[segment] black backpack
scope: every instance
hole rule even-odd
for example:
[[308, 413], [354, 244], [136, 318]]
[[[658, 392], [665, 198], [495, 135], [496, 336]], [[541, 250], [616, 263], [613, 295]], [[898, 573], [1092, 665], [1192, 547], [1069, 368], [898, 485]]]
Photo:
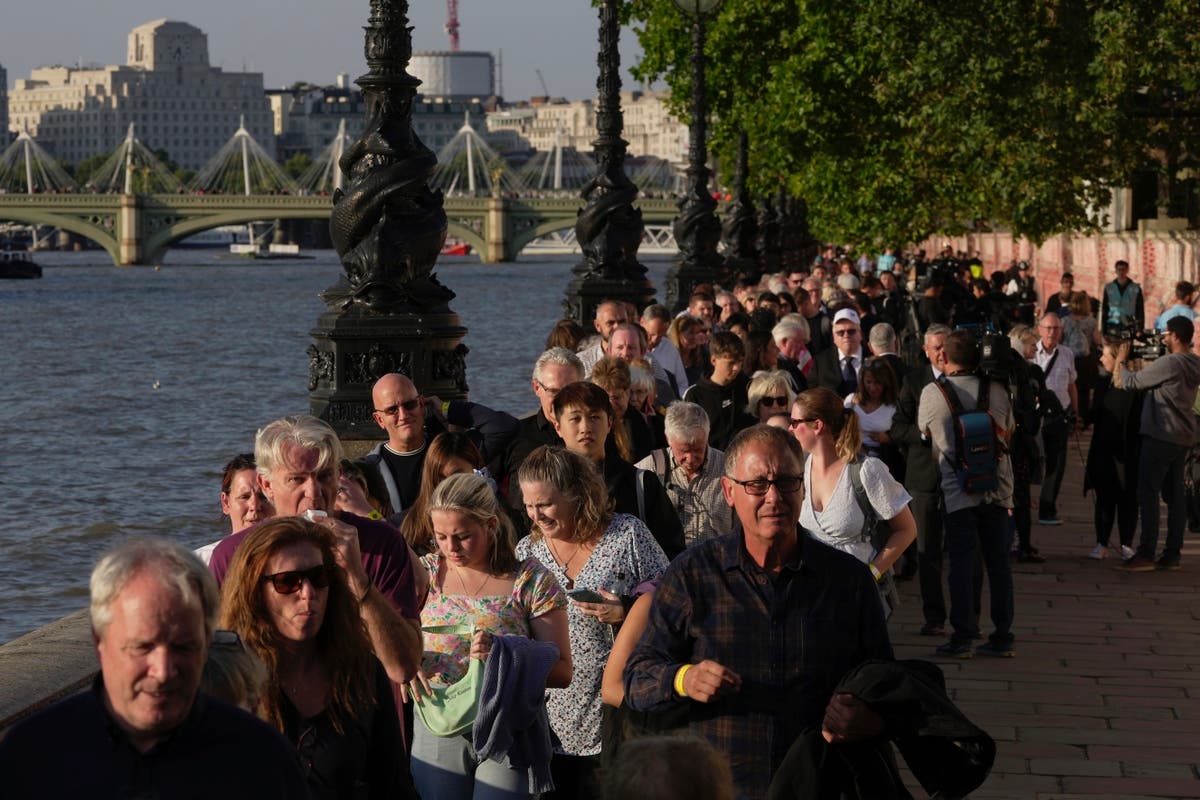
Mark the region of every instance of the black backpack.
[[955, 449], [954, 462], [960, 486], [966, 493], [977, 494], [995, 490], [999, 487], [998, 465], [1005, 450], [989, 410], [990, 383], [986, 375], [979, 378], [980, 385], [975, 407], [969, 411], [964, 409], [955, 389], [943, 375], [935, 383], [944, 396], [954, 418]]

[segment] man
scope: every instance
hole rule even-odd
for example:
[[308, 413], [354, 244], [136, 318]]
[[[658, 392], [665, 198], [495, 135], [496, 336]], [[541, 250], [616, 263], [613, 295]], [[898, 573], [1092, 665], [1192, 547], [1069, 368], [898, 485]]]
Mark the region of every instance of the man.
[[690, 385], [678, 350], [667, 335], [672, 319], [669, 310], [661, 304], [652, 304], [643, 309], [640, 324], [647, 336], [647, 354], [652, 362], [659, 365], [666, 373], [675, 395], [681, 397]]
[[1145, 326], [1144, 298], [1140, 285], [1129, 278], [1130, 266], [1126, 260], [1118, 260], [1114, 266], [1116, 278], [1105, 286], [1102, 293], [1100, 318], [1103, 332], [1107, 335], [1126, 335], [1130, 329], [1140, 333]]
[[1031, 274], [1030, 264], [1026, 261], [1020, 261], [1017, 265], [1017, 274], [1010, 281], [1005, 290], [1005, 294], [1014, 300], [1015, 305], [1014, 316], [1016, 322], [1033, 326], [1037, 303], [1037, 297], [1035, 281]]
[[717, 316], [716, 326], [718, 330], [727, 330], [726, 326], [730, 318], [743, 310], [740, 303], [732, 292], [721, 290], [715, 296], [714, 303], [715, 307], [714, 312]]
[[877, 590], [863, 563], [808, 536], [796, 525], [801, 506], [803, 455], [798, 443], [785, 430], [759, 424], [740, 433], [727, 449], [722, 491], [742, 527], [738, 532], [702, 542], [681, 554], [664, 574], [650, 610], [647, 628], [623, 672], [628, 705], [639, 711], [684, 710], [690, 731], [706, 739], [729, 758], [735, 783], [744, 797], [761, 798], [791, 744], [803, 730], [821, 726], [827, 742], [855, 742], [881, 733], [882, 720], [853, 695], [833, 693], [843, 674], [867, 659], [893, 658]]
[[1073, 274], [1065, 271], [1060, 278], [1060, 291], [1049, 298], [1045, 310], [1046, 314], [1054, 313], [1065, 319], [1069, 314], [1069, 303], [1073, 293], [1074, 279]]
[[[1012, 658], [1014, 653], [1012, 627], [1014, 602], [1008, 543], [1008, 509], [1012, 508], [1013, 480], [1010, 458], [1003, 450], [996, 466], [997, 489], [984, 492], [967, 492], [957, 474], [956, 418], [943, 391], [955, 392], [963, 409], [975, 410], [981, 381], [974, 373], [980, 355], [972, 334], [962, 329], [945, 334], [943, 349], [945, 371], [940, 386], [931, 383], [922, 390], [918, 411], [918, 427], [932, 442], [932, 450], [940, 472], [940, 485], [945, 505], [945, 544], [949, 559], [950, 620], [953, 630], [950, 640], [936, 649], [938, 655], [968, 660], [974, 654]], [[972, 650], [972, 644], [979, 631], [973, 595], [975, 548], [978, 541], [988, 579], [993, 630], [987, 641]], [[1016, 427], [1005, 386], [997, 382], [989, 383], [988, 411], [1005, 441]]]
[[698, 404], [680, 401], [669, 405], [665, 418], [665, 431], [668, 447], [654, 451], [635, 466], [654, 472], [662, 482], [683, 526], [685, 544], [689, 546], [713, 537], [727, 535], [732, 529], [732, 511], [724, 501], [720, 480], [724, 473], [725, 459], [722, 451], [708, 445], [710, 418]]
[[1057, 500], [1065, 470], [1068, 439], [1078, 421], [1078, 395], [1075, 382], [1077, 376], [1073, 351], [1061, 343], [1064, 325], [1057, 314], [1046, 313], [1039, 324], [1040, 338], [1035, 351], [1034, 362], [1044, 370], [1046, 389], [1053, 393], [1064, 413], [1053, 413], [1043, 419], [1042, 429], [1045, 463], [1045, 476], [1041, 486], [1038, 510], [1038, 524], [1053, 526], [1062, 525], [1057, 510]]
[[[1183, 483], [1185, 463], [1189, 449], [1196, 440], [1197, 422], [1193, 409], [1200, 384], [1200, 357], [1190, 351], [1195, 328], [1192, 321], [1182, 317], [1174, 317], [1167, 322], [1167, 331], [1162, 335], [1170, 353], [1149, 363], [1140, 371], [1132, 372], [1121, 368], [1128, 357], [1129, 344], [1122, 345], [1113, 379], [1114, 384], [1128, 390], [1147, 390], [1139, 422], [1142, 444], [1139, 460], [1138, 497], [1140, 507], [1141, 533], [1137, 553], [1120, 567], [1129, 571], [1174, 570], [1180, 568], [1180, 556], [1186, 522], [1186, 501]], [[1167, 504], [1167, 536], [1162, 556], [1155, 562], [1159, 525], [1159, 494]]]
[[811, 276], [803, 282], [804, 294], [797, 293], [795, 297], [799, 312], [804, 316], [809, 326], [810, 341], [809, 348], [814, 356], [828, 349], [834, 344], [830, 316], [821, 301], [821, 282]]
[[597, 306], [593, 322], [593, 326], [600, 336], [600, 340], [591, 346], [580, 352], [579, 356], [584, 365], [585, 373], [589, 374], [593, 365], [607, 354], [609, 341], [613, 331], [620, 325], [627, 321], [623, 304], [614, 300], [605, 300]]
[[675, 393], [669, 374], [661, 365], [647, 358], [646, 350], [648, 338], [645, 332], [640, 326], [630, 323], [624, 323], [616, 328], [612, 333], [606, 355], [618, 358], [629, 364], [642, 359], [649, 360], [656, 386], [656, 397], [660, 403], [667, 404], [679, 398]]
[[568, 384], [584, 380], [584, 367], [578, 356], [565, 348], [557, 347], [543, 352], [536, 361], [533, 369], [531, 385], [540, 405], [535, 412], [519, 420], [517, 431], [506, 452], [504, 471], [509, 507], [514, 510], [513, 519], [526, 531], [529, 524], [516, 475], [525, 458], [536, 448], [543, 445], [563, 446], [555, 428], [553, 417], [553, 402], [559, 391]]
[[808, 275], [806, 271], [798, 267], [792, 267], [786, 273], [785, 280], [787, 291], [793, 295], [793, 299], [797, 297], [797, 292], [803, 288], [803, 284]]
[[[407, 544], [392, 525], [334, 509], [343, 454], [337, 434], [324, 422], [309, 415], [276, 419], [258, 432], [255, 443], [255, 457], [260, 485], [279, 516], [299, 516], [311, 511], [325, 513], [313, 521], [330, 529], [337, 539], [339, 564], [345, 569], [351, 591], [359, 599], [359, 610], [375, 652], [394, 684], [402, 684], [413, 677], [423, 655], [414, 567]], [[223, 581], [237, 547], [250, 528], [223, 539], [213, 551], [210, 567], [219, 584]]]
[[503, 455], [517, 428], [517, 420], [506, 413], [493, 410], [479, 404], [461, 400], [442, 402], [435, 397], [422, 397], [411, 380], [403, 374], [391, 373], [380, 378], [372, 387], [373, 417], [379, 427], [387, 433], [388, 439], [359, 460], [371, 492], [375, 497], [388, 500], [393, 513], [392, 522], [398, 522], [401, 513], [415, 502], [420, 490], [420, 482], [428, 442], [452, 425], [469, 428], [490, 470], [497, 473], [502, 469]]
[[687, 314], [705, 321], [710, 329], [716, 324], [714, 296], [710, 293], [702, 291], [696, 291], [690, 296], [687, 310]]
[[714, 371], [708, 376], [701, 376], [698, 382], [689, 388], [683, 400], [699, 405], [706, 413], [710, 423], [709, 444], [719, 449], [724, 448], [736, 433], [755, 421], [745, 411], [748, 404], [748, 378], [741, 372], [746, 351], [742, 342], [734, 333], [718, 333], [713, 340], [710, 359]]
[[791, 376], [794, 388], [798, 392], [808, 388], [808, 381], [802, 370], [813, 359], [808, 349], [809, 332], [807, 323], [802, 315], [789, 315], [773, 327], [771, 333], [779, 352], [777, 359], [778, 368], [784, 370]]
[[932, 450], [931, 441], [917, 425], [919, 402], [925, 387], [942, 376], [944, 369], [944, 341], [951, 328], [944, 325], [933, 325], [925, 332], [923, 350], [929, 361], [915, 367], [903, 380], [892, 425], [889, 432], [891, 439], [904, 450], [906, 458], [904, 485], [912, 497], [910, 506], [917, 525], [918, 575], [924, 621], [920, 634], [927, 636], [942, 636], [947, 615], [942, 579], [943, 543], [943, 506], [940, 471]]
[[864, 360], [860, 322], [858, 314], [853, 309], [841, 309], [834, 314], [833, 331], [834, 347], [815, 355], [814, 378], [815, 385], [829, 388], [844, 397], [858, 390], [858, 379]]
[[1196, 289], [1190, 281], [1179, 281], [1174, 289], [1175, 303], [1160, 314], [1155, 324], [1155, 329], [1161, 332], [1167, 331], [1167, 322], [1173, 317], [1182, 317], [1194, 322], [1196, 315], [1192, 307], [1195, 301], [1195, 295]]
[[904, 375], [904, 368], [902, 360], [898, 353], [899, 342], [895, 329], [887, 322], [878, 322], [869, 329], [868, 344], [873, 357], [884, 360], [891, 367], [899, 385]]
[[90, 689], [58, 703], [15, 726], [0, 743], [0, 775], [6, 798], [121, 798], [218, 797], [231, 799], [304, 798], [309, 796], [294, 749], [279, 733], [249, 714], [198, 692], [215, 624], [219, 598], [215, 581], [202, 562], [187, 550], [164, 539], [129, 540], [103, 556], [91, 573], [91, 629], [100, 669]]

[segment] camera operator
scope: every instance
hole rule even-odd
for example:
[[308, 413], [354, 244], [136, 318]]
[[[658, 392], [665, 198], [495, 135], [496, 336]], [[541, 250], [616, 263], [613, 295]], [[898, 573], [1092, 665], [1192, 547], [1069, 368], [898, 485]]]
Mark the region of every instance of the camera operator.
[[[1119, 568], [1129, 571], [1173, 570], [1179, 568], [1186, 516], [1183, 469], [1188, 451], [1196, 436], [1197, 421], [1193, 409], [1200, 381], [1200, 358], [1190, 350], [1194, 331], [1193, 322], [1183, 317], [1175, 317], [1167, 321], [1167, 329], [1162, 335], [1168, 354], [1147, 364], [1138, 373], [1122, 369], [1130, 353], [1130, 346], [1125, 342], [1118, 351], [1118, 362], [1114, 370], [1113, 385], [1132, 390], [1148, 390], [1141, 412], [1140, 431], [1143, 438], [1139, 461], [1138, 498], [1140, 507], [1141, 537], [1136, 554]], [[1160, 492], [1167, 505], [1167, 536], [1162, 556], [1155, 562], [1159, 524], [1159, 496]]]
[[1074, 353], [1062, 343], [1063, 322], [1055, 312], [1043, 316], [1039, 325], [1040, 340], [1037, 345], [1033, 361], [1044, 371], [1046, 388], [1056, 402], [1043, 410], [1042, 438], [1045, 456], [1045, 474], [1040, 493], [1038, 524], [1054, 526], [1062, 524], [1057, 511], [1057, 501], [1065, 469], [1068, 438], [1078, 422], [1078, 397], [1075, 383], [1076, 373]]
[[[950, 620], [953, 630], [950, 640], [936, 649], [939, 655], [956, 658], [969, 658], [974, 654], [1007, 657], [1014, 655], [1011, 627], [1014, 613], [1013, 585], [1009, 561], [1007, 515], [1013, 501], [1013, 477], [1008, 454], [1001, 449], [995, 470], [996, 489], [971, 493], [964, 489], [957, 471], [959, 460], [956, 450], [955, 416], [942, 389], [955, 393], [963, 409], [975, 409], [981, 380], [975, 373], [980, 351], [971, 332], [957, 329], [945, 335], [943, 351], [944, 384], [930, 383], [923, 388], [918, 407], [918, 427], [932, 442], [933, 456], [937, 462], [945, 511], [944, 538], [949, 565]], [[979, 630], [973, 597], [974, 550], [978, 542], [989, 582], [991, 619], [995, 627], [987, 642], [972, 649], [972, 643]], [[997, 433], [1006, 440], [1015, 427], [1006, 387], [993, 379], [989, 381], [988, 410]]]

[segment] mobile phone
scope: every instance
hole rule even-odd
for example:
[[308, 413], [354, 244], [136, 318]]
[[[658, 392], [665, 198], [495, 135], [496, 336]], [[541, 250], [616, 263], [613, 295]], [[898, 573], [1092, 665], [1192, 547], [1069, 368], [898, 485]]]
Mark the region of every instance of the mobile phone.
[[566, 591], [569, 597], [577, 602], [598, 603], [605, 602], [605, 598], [594, 590], [583, 588]]

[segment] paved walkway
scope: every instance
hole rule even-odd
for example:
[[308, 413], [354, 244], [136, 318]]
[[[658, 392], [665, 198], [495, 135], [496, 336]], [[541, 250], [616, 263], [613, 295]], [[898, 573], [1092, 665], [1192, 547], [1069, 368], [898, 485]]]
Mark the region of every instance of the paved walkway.
[[[1012, 659], [976, 658], [965, 661], [936, 658], [932, 649], [944, 640], [919, 636], [922, 619], [916, 581], [902, 585], [906, 600], [890, 622], [897, 657], [935, 660], [943, 668], [951, 695], [962, 710], [997, 740], [997, 758], [992, 773], [972, 798], [1037, 798], [1041, 800], [1088, 798], [1200, 798], [1200, 534], [1187, 534], [1180, 571], [1125, 574], [1114, 569], [1116, 558], [1095, 561], [1086, 557], [1094, 542], [1091, 496], [1081, 495], [1082, 468], [1073, 443], [1059, 505], [1063, 527], [1034, 526], [1032, 541], [1048, 560], [1042, 565], [1014, 563], [1016, 657]], [[985, 618], [980, 625], [985, 634], [991, 629]]]

